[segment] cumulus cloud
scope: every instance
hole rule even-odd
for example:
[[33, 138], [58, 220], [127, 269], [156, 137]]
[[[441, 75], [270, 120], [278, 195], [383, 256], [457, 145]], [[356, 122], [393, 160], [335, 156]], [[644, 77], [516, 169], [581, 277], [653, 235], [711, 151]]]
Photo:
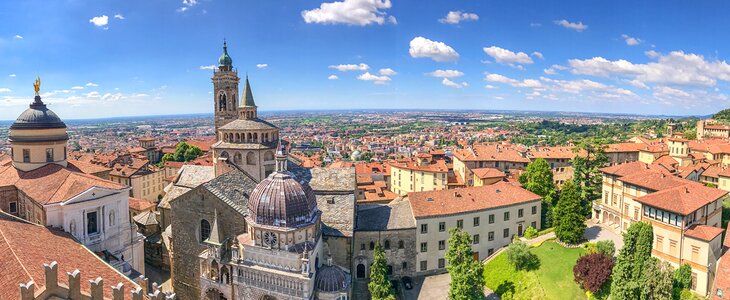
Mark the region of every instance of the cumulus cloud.
[[19, 40], [23, 40], [24, 38], [23, 36], [19, 35], [16, 34], [14, 37], [14, 39]]
[[488, 55], [492, 57], [498, 63], [510, 65], [530, 64], [534, 63], [530, 56], [523, 52], [515, 52], [495, 46], [483, 48], [483, 51]]
[[546, 69], [544, 69], [544, 73], [549, 75], [553, 75], [558, 73], [556, 72], [560, 70], [564, 70], [568, 69], [567, 67], [559, 65], [552, 65], [552, 66]]
[[212, 70], [216, 69], [216, 66], [214, 65], [209, 65], [205, 66], [200, 66], [199, 69], [202, 70]]
[[554, 21], [555, 24], [563, 27], [581, 32], [587, 29], [589, 25], [585, 25], [581, 22], [573, 23], [575, 22], [570, 22], [564, 19], [562, 20], [558, 20]]
[[381, 75], [388, 76], [392, 76], [397, 75], [397, 72], [390, 68], [383, 68], [379, 70], [379, 74]]
[[268, 68], [268, 64], [264, 64], [266, 63], [262, 64], [257, 64], [256, 67], [260, 69], [263, 69]]
[[391, 0], [342, 0], [344, 1], [326, 2], [321, 4], [319, 8], [301, 11], [301, 15], [306, 23], [329, 24], [341, 24], [365, 26], [372, 24], [377, 24], [381, 25], [388, 22], [396, 25], [397, 22], [394, 16], [388, 14], [384, 11], [392, 7]]
[[428, 73], [427, 74], [434, 77], [447, 78], [454, 78], [459, 77], [464, 75], [464, 73], [460, 71], [456, 70], [439, 70], [441, 69]]
[[89, 82], [85, 85], [88, 87], [98, 87], [99, 85], [95, 83], [91, 82]]
[[627, 34], [622, 34], [621, 36], [624, 40], [626, 44], [630, 46], [634, 46], [639, 44], [644, 41], [640, 39], [626, 35]]
[[550, 85], [551, 89], [556, 92], [562, 92], [575, 94], [579, 94], [583, 92], [591, 92], [593, 96], [597, 96], [601, 98], [610, 98], [633, 97], [637, 95], [629, 90], [601, 83], [586, 79], [564, 80], [557, 80], [544, 77], [540, 77], [540, 80], [545, 83]]
[[452, 81], [447, 78], [443, 78], [442, 83], [442, 85], [453, 88], [463, 88], [468, 86], [468, 84], [466, 82], [458, 83]]
[[447, 24], [457, 24], [461, 22], [462, 21], [475, 21], [479, 19], [478, 15], [474, 13], [468, 13], [460, 11], [449, 11], [447, 15], [445, 17], [438, 20], [439, 22]]
[[369, 65], [362, 63], [358, 64], [348, 64], [332, 65], [328, 66], [328, 68], [335, 69], [339, 71], [345, 72], [346, 71], [365, 71], [369, 69]]
[[70, 88], [73, 90], [81, 90], [85, 88], [82, 86], [74, 86]]
[[189, 9], [197, 5], [198, 4], [198, 0], [183, 0], [182, 2], [182, 6], [177, 9], [177, 12], [185, 12]]
[[332, 80], [337, 80], [339, 79], [338, 76], [334, 75], [331, 75], [327, 77], [327, 79]]
[[115, 14], [114, 17], [116, 19], [123, 20], [126, 18], [121, 14]]
[[98, 27], [105, 27], [107, 26], [109, 21], [109, 17], [107, 15], [104, 15], [100, 16], [96, 16], [89, 20], [89, 22]]
[[362, 74], [357, 77], [358, 80], [368, 81], [372, 81], [375, 84], [385, 84], [390, 81], [392, 79], [388, 76], [383, 75], [379, 76], [378, 75], [374, 75], [368, 72], [367, 72], [363, 74]]
[[426, 57], [438, 62], [454, 61], [459, 59], [459, 54], [451, 47], [442, 42], [434, 41], [428, 39], [420, 36], [418, 36], [410, 41], [409, 54], [415, 58], [421, 58]]
[[544, 57], [542, 53], [537, 51], [534, 51], [531, 55], [542, 60], [544, 60]]
[[508, 84], [514, 87], [525, 88], [539, 88], [543, 86], [539, 80], [531, 79], [525, 79], [521, 81], [514, 79], [510, 78], [500, 74], [490, 73], [485, 76], [485, 80], [489, 82], [494, 82], [499, 83]]
[[7, 93], [12, 91], [11, 89], [7, 88], [0, 88], [0, 93]]
[[724, 61], [716, 60], [707, 60], [703, 56], [679, 51], [674, 51], [665, 55], [655, 52], [651, 52], [650, 56], [658, 61], [639, 65], [623, 59], [611, 61], [602, 57], [596, 57], [584, 60], [576, 59], [568, 60], [573, 73], [601, 77], [611, 77], [626, 78], [644, 83], [707, 86], [715, 86], [718, 81], [730, 82], [730, 65]]

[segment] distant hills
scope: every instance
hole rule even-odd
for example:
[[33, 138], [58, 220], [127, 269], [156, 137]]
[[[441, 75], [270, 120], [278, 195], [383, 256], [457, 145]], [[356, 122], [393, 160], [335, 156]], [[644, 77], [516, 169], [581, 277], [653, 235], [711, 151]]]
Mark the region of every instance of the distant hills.
[[730, 109], [725, 109], [718, 112], [712, 116], [713, 119], [725, 122], [730, 122]]

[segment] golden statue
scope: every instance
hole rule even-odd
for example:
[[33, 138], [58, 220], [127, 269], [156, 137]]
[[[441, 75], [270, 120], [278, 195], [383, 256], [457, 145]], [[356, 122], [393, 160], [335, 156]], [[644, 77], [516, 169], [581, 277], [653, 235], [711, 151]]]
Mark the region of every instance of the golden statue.
[[41, 83], [41, 81], [39, 77], [38, 76], [33, 85], [35, 90], [35, 95], [38, 96], [39, 96], [39, 92]]

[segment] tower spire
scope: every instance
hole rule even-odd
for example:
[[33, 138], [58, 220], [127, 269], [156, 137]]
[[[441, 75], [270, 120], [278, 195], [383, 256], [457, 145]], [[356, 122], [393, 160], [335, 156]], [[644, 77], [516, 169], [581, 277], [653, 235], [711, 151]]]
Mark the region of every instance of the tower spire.
[[285, 148], [282, 144], [281, 137], [279, 137], [279, 138], [276, 155], [276, 169], [275, 171], [280, 173], [283, 172], [287, 171], [287, 164], [288, 156]]

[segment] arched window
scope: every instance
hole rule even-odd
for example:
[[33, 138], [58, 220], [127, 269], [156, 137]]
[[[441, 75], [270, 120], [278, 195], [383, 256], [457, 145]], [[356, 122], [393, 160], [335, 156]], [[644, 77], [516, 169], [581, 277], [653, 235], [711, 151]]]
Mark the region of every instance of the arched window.
[[252, 134], [250, 133], [247, 134], [247, 138], [246, 142], [248, 143], [252, 142]]
[[223, 151], [220, 155], [221, 159], [222, 158], [228, 159], [229, 158], [229, 154], [225, 151]]
[[236, 152], [236, 154], [234, 156], [234, 163], [239, 164], [242, 162], [242, 154], [240, 152]]
[[255, 154], [252, 152], [248, 152], [246, 158], [246, 163], [249, 165], [255, 165], [256, 163]]
[[254, 143], [258, 143], [258, 137], [257, 133], [254, 133], [253, 136], [253, 141]]
[[404, 241], [402, 240], [400, 240], [398, 244], [398, 248], [401, 249], [405, 248], [404, 247]]
[[264, 155], [264, 159], [265, 161], [269, 161], [274, 160], [274, 157], [273, 152], [269, 151], [266, 151]]
[[235, 136], [235, 142], [240, 142], [241, 139], [240, 134], [241, 133], [236, 133]]
[[210, 271], [209, 275], [210, 279], [217, 279], [218, 277], [218, 263], [214, 260], [213, 260], [210, 267]]
[[384, 245], [384, 249], [388, 250], [389, 248], [390, 250], [390, 242], [389, 240], [385, 240]]
[[221, 92], [219, 95], [218, 100], [219, 105], [218, 109], [219, 111], [223, 111], [227, 110], [227, 102], [225, 93]]
[[207, 220], [203, 219], [200, 223], [200, 240], [201, 242], [204, 241], [209, 238], [211, 230], [210, 224]]
[[369, 245], [369, 249], [372, 250], [374, 250], [375, 244], [375, 243], [371, 241]]

